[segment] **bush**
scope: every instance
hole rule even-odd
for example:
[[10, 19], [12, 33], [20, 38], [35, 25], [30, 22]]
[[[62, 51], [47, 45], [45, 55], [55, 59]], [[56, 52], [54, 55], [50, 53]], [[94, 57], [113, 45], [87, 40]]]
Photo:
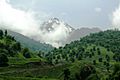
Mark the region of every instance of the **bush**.
[[76, 80], [86, 80], [91, 74], [95, 74], [96, 72], [95, 68], [91, 65], [85, 65], [83, 66], [82, 66], [79, 73], [76, 73], [75, 78], [76, 76]]
[[8, 66], [8, 62], [7, 64], [8, 60], [8, 59], [6, 55], [2, 53], [1, 55], [0, 53], [0, 67], [7, 66]]

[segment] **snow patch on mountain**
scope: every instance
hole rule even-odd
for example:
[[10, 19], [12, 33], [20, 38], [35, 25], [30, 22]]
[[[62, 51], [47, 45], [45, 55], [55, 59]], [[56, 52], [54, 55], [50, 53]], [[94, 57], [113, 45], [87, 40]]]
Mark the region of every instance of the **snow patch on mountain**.
[[49, 19], [49, 20], [44, 22], [41, 26], [40, 29], [43, 33], [43, 37], [42, 40], [43, 38], [42, 42], [45, 42], [51, 44], [56, 47], [63, 46], [64, 44], [62, 43], [66, 42], [67, 38], [74, 29], [75, 28], [73, 28], [69, 25], [62, 21], [61, 21], [57, 18], [53, 18]]

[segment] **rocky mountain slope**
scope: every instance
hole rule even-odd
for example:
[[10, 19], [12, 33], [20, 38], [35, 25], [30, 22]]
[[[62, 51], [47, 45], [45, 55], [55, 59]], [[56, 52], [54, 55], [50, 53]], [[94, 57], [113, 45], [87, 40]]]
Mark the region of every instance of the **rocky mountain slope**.
[[[63, 21], [61, 21], [57, 18], [53, 18], [49, 19], [49, 20], [44, 22], [41, 26], [40, 28], [43, 32], [43, 34], [49, 34], [47, 35], [51, 36], [53, 43], [52, 45], [56, 47], [63, 46], [66, 44], [71, 42], [72, 41], [78, 40], [83, 37], [90, 34], [91, 33], [95, 33], [101, 31], [99, 28], [84, 28], [76, 29], [72, 27], [68, 24]], [[48, 40], [48, 43], [51, 44], [51, 42], [49, 42], [50, 40], [47, 39], [46, 41], [43, 42], [47, 42], [47, 40]], [[55, 38], [57, 39], [52, 39]]]

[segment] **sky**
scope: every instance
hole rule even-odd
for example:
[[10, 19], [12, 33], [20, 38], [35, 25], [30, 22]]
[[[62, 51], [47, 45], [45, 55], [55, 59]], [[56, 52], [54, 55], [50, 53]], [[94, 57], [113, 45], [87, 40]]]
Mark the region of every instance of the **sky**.
[[21, 9], [34, 11], [40, 14], [43, 19], [43, 20], [48, 18], [51, 17], [56, 17], [66, 22], [75, 28], [86, 27], [99, 27], [103, 29], [112, 26], [112, 17], [113, 11], [114, 11], [118, 8], [120, 1], [118, 0], [9, 0], [9, 1], [15, 8], [19, 8]]

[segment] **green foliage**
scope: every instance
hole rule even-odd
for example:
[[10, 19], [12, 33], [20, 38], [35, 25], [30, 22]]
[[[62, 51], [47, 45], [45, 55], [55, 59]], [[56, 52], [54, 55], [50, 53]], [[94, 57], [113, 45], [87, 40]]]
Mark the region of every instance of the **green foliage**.
[[[98, 78], [103, 79], [103, 80], [108, 78], [109, 74], [112, 73], [113, 69], [113, 66], [115, 63], [120, 61], [120, 53], [119, 55], [120, 49], [120, 31], [112, 30], [106, 30], [108, 31], [103, 31], [98, 33], [92, 34], [90, 34], [90, 35], [83, 38], [81, 38], [81, 40], [76, 41], [72, 42], [69, 44], [65, 45], [65, 47], [61, 47], [58, 49], [54, 48], [56, 49], [52, 50], [49, 54], [46, 54], [47, 59], [50, 60], [54, 65], [54, 61], [57, 61], [58, 64], [62, 63], [60, 62], [67, 63], [71, 64], [71, 62], [74, 63], [76, 63], [76, 61], [80, 61], [81, 63], [88, 62], [94, 65], [94, 68], [96, 68], [96, 72], [98, 73], [92, 74], [85, 79], [88, 80], [93, 80], [91, 79], [96, 80], [96, 79], [98, 80]], [[57, 57], [60, 56], [61, 56], [61, 58]], [[117, 74], [118, 75], [119, 71]]]
[[4, 37], [3, 36], [3, 32], [4, 31], [0, 30], [0, 38]]
[[120, 63], [118, 63], [114, 64], [114, 66], [113, 72], [110, 76], [109, 74], [109, 78], [107, 79], [112, 80], [119, 80], [120, 78]]
[[23, 47], [26, 47], [30, 49], [30, 50], [37, 51], [48, 52], [52, 50], [53, 48], [51, 45], [43, 43], [41, 43], [38, 41], [36, 41], [25, 36], [21, 34], [11, 31], [8, 30], [7, 33], [8, 34], [12, 36], [14, 36], [15, 39], [20, 42]]
[[106, 31], [101, 32], [93, 34], [92, 34], [89, 36], [87, 36], [81, 39], [80, 41], [84, 44], [84, 43], [91, 44], [99, 45], [104, 47], [108, 50], [106, 51], [113, 51], [111, 52], [115, 53], [114, 58], [116, 61], [120, 61], [120, 53], [119, 55], [120, 49], [120, 38], [119, 34], [120, 36], [120, 31], [116, 30], [108, 30]]
[[2, 74], [2, 78], [6, 76], [9, 77], [13, 76], [14, 74], [14, 78], [10, 78], [14, 80], [15, 77], [19, 80], [19, 78], [22, 80], [22, 79], [26, 79], [28, 78], [29, 80], [34, 78], [39, 79], [46, 79], [51, 78], [51, 79], [70, 80], [119, 80], [120, 78], [120, 53], [119, 55], [120, 49], [120, 31], [112, 30], [107, 30], [107, 31], [96, 33], [85, 37], [80, 40], [72, 42], [63, 47], [57, 48], [59, 49], [56, 48], [53, 50], [46, 53], [44, 51], [40, 51], [34, 52], [27, 48], [25, 48], [21, 47], [21, 44], [17, 42], [14, 38], [5, 33], [4, 32], [0, 40], [0, 53], [6, 54], [8, 57], [10, 66], [5, 68], [0, 68], [0, 77]]
[[37, 55], [41, 58], [44, 58], [45, 57], [45, 53], [41, 51], [39, 51]]
[[37, 54], [37, 52], [34, 52], [28, 49], [29, 48], [24, 48], [22, 47], [20, 42], [18, 42], [13, 38], [15, 37], [10, 36], [7, 31], [7, 30], [4, 31], [0, 30], [0, 35], [1, 33], [2, 38], [0, 38], [0, 54], [4, 54], [5, 55], [9, 58], [10, 57], [15, 57], [24, 59], [24, 57], [27, 58], [37, 58], [38, 57], [39, 58]]
[[31, 58], [30, 52], [28, 48], [24, 48], [22, 52], [24, 57], [27, 58]]
[[6, 55], [5, 54], [1, 54], [0, 52], [0, 67], [4, 66], [8, 66], [8, 59]]
[[70, 70], [69, 69], [65, 69], [64, 72], [64, 80], [69, 80], [70, 78]]
[[74, 80], [85, 80], [91, 75], [96, 73], [96, 72], [95, 68], [91, 65], [86, 65], [86, 64], [82, 66], [79, 73], [76, 73], [75, 77], [76, 75], [76, 79]]
[[102, 58], [99, 58], [99, 62], [102, 62], [103, 61]]
[[96, 65], [96, 60], [93, 60], [93, 64]]
[[5, 31], [5, 35], [6, 37], [8, 33], [6, 29]]
[[7, 35], [7, 34], [6, 30], [4, 34], [2, 30], [0, 30], [0, 33], [2, 38], [0, 38], [0, 52], [5, 54], [10, 57], [11, 55], [12, 57], [17, 55], [17, 53], [21, 51], [21, 47], [20, 43], [15, 40], [14, 37]]

